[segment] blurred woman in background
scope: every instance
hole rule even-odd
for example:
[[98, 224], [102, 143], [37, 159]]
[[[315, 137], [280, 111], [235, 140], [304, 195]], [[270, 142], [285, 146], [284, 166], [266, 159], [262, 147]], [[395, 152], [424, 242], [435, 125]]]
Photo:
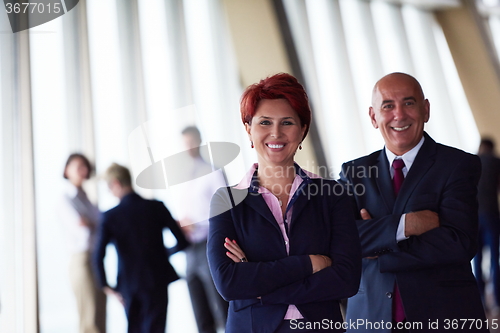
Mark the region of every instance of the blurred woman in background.
[[79, 333], [106, 333], [106, 296], [96, 285], [91, 262], [91, 253], [95, 244], [95, 235], [100, 214], [99, 210], [89, 200], [82, 186], [85, 181], [90, 178], [92, 167], [88, 159], [83, 154], [71, 154], [67, 160], [63, 175], [69, 182], [58, 209], [58, 214], [66, 232], [69, 249], [71, 253], [70, 266], [70, 278], [73, 291], [75, 295], [79, 317]]

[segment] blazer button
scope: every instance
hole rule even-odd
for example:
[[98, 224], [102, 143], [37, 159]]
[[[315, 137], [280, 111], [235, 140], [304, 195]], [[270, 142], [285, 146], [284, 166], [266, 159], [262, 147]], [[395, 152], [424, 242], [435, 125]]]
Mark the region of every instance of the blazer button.
[[288, 241], [285, 241], [286, 246], [288, 243]]
[[385, 296], [386, 295], [390, 300], [393, 296], [392, 292], [386, 292]]

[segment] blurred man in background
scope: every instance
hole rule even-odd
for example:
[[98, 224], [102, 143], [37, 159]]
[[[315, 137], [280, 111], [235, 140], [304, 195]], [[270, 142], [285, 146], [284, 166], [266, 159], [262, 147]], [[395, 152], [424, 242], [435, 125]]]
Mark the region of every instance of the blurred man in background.
[[492, 140], [488, 139], [482, 139], [479, 147], [478, 154], [482, 164], [482, 173], [479, 181], [478, 188], [479, 218], [479, 235], [478, 252], [474, 259], [474, 268], [477, 281], [485, 307], [487, 303], [485, 299], [485, 282], [482, 269], [482, 262], [483, 248], [488, 246], [490, 253], [490, 272], [489, 277], [493, 287], [493, 292], [495, 304], [493, 306], [497, 311], [500, 304], [499, 248], [500, 227], [500, 223], [498, 199], [498, 192], [500, 184], [500, 159], [495, 156], [494, 151], [494, 144]]
[[[168, 284], [179, 278], [168, 260], [170, 255], [187, 247], [188, 243], [178, 225], [162, 202], [144, 199], [133, 191], [131, 183], [131, 176], [128, 169], [118, 164], [113, 164], [107, 169], [105, 177], [112, 194], [121, 200], [118, 205], [104, 213], [98, 234], [98, 240], [94, 258], [98, 283], [108, 295], [116, 296], [120, 302], [124, 305], [128, 321], [128, 333], [165, 333], [168, 298]], [[118, 270], [117, 285], [113, 288], [108, 285], [103, 264], [107, 243], [113, 243], [116, 249], [118, 257]], [[177, 240], [177, 245], [169, 249], [165, 249], [162, 231], [168, 227]]]
[[218, 294], [209, 271], [206, 250], [209, 223], [208, 223], [210, 203], [212, 197], [219, 187], [226, 186], [221, 172], [213, 170], [212, 166], [203, 159], [200, 152], [201, 134], [195, 126], [188, 126], [182, 132], [183, 140], [190, 155], [182, 165], [185, 179], [192, 179], [189, 183], [181, 184], [179, 199], [180, 223], [187, 239], [191, 242], [191, 246], [186, 249], [186, 278], [197, 326], [200, 333], [217, 333], [217, 326], [224, 328], [227, 317], [228, 303]]

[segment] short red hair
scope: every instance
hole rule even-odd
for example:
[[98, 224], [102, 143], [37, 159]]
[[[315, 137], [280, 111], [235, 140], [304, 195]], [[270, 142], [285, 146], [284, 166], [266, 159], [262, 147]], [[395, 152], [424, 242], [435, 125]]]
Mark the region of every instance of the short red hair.
[[291, 75], [286, 73], [279, 73], [268, 77], [255, 84], [249, 86], [244, 92], [241, 99], [240, 107], [242, 122], [250, 124], [256, 112], [259, 102], [263, 99], [286, 99], [294, 110], [296, 111], [302, 126], [307, 126], [302, 139], [306, 138], [311, 122], [311, 110], [309, 106], [307, 94], [303, 86], [299, 83], [297, 79]]

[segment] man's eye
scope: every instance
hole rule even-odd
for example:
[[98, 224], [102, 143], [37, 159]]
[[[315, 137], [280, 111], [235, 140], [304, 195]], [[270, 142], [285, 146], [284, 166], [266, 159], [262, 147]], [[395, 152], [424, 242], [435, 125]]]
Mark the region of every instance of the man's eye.
[[393, 107], [393, 105], [391, 104], [385, 104], [387, 105], [383, 105], [382, 108], [385, 109], [392, 109]]
[[415, 102], [411, 101], [409, 101], [405, 103], [406, 106], [410, 106], [415, 104]]

